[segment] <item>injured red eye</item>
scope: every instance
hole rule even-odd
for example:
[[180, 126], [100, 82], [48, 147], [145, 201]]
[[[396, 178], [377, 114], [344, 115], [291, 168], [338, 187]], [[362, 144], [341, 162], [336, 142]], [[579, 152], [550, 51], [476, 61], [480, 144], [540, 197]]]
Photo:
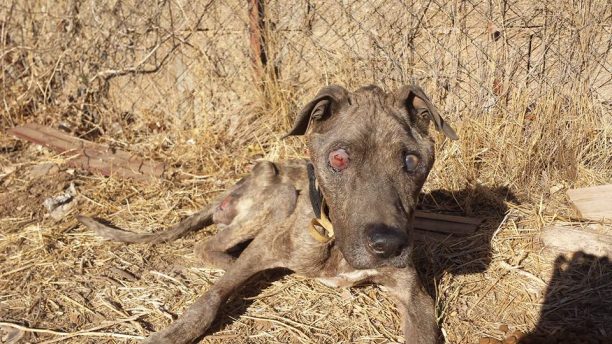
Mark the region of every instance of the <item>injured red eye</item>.
[[349, 156], [347, 152], [343, 149], [338, 149], [329, 153], [329, 158], [328, 156], [330, 166], [336, 171], [341, 171], [347, 168], [349, 161]]

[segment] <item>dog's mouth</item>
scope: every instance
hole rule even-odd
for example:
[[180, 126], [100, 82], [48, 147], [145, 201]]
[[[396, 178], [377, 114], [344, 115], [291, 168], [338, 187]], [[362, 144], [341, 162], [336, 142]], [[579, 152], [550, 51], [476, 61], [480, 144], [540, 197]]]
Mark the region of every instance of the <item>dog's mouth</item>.
[[[341, 253], [344, 258], [351, 267], [355, 269], [375, 269], [384, 267], [401, 268], [405, 268], [411, 264], [412, 249], [411, 244], [401, 248], [393, 249], [386, 251], [379, 249], [375, 250], [370, 247], [371, 244], [365, 238], [361, 238], [353, 240], [348, 239], [343, 236], [339, 235], [333, 238], [333, 244]], [[337, 234], [343, 232], [343, 228], [336, 227]]]
[[338, 241], [338, 246], [348, 263], [355, 269], [369, 269], [385, 267], [404, 268], [410, 265], [412, 252], [412, 245], [406, 245], [402, 247], [388, 249], [373, 248], [371, 243], [365, 238], [356, 242], [344, 242]]
[[[374, 245], [364, 236], [363, 240], [357, 240], [353, 242], [346, 242], [340, 237], [336, 238], [336, 232], [333, 224], [329, 216], [329, 210], [323, 199], [319, 217], [312, 218], [309, 228], [309, 233], [314, 239], [323, 244], [334, 242], [338, 247], [349, 264], [356, 269], [368, 269], [389, 266], [397, 268], [404, 268], [410, 263], [411, 245], [399, 246], [388, 249], [383, 246], [388, 244], [389, 239], [386, 239], [382, 247]], [[342, 228], [337, 228], [340, 233]]]

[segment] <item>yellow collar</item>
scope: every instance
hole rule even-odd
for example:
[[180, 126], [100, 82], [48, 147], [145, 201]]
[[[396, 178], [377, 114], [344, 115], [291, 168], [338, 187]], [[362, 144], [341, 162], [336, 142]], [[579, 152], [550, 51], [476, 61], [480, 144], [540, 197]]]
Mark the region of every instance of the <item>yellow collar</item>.
[[322, 243], [327, 243], [334, 239], [334, 230], [333, 225], [329, 219], [327, 215], [328, 209], [325, 201], [323, 197], [321, 197], [321, 201], [320, 218], [313, 218], [309, 225], [309, 234], [316, 240]]
[[310, 200], [315, 216], [311, 221], [309, 225], [309, 234], [316, 240], [322, 243], [327, 243], [334, 239], [334, 232], [333, 225], [328, 216], [328, 208], [322, 193], [319, 187], [316, 176], [314, 172], [314, 167], [310, 161], [307, 165], [308, 178], [309, 182], [309, 194]]

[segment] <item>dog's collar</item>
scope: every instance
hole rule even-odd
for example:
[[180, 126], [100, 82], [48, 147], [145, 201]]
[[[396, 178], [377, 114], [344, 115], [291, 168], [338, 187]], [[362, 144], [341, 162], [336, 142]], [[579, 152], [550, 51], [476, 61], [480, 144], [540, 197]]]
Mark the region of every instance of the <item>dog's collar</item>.
[[329, 219], [328, 214], [329, 209], [328, 208], [322, 193], [319, 188], [314, 171], [314, 166], [309, 162], [307, 166], [309, 185], [309, 194], [312, 207], [316, 217], [312, 219], [309, 225], [309, 234], [316, 240], [322, 243], [327, 243], [334, 238], [334, 232], [333, 225]]

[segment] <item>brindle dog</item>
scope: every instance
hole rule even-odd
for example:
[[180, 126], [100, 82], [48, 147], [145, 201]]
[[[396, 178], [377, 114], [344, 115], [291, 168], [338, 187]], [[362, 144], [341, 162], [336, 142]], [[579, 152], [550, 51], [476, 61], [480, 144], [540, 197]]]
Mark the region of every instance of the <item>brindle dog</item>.
[[[415, 203], [434, 161], [434, 144], [428, 133], [429, 122], [451, 139], [458, 138], [452, 128], [446, 124], [421, 88], [410, 84], [389, 95], [376, 86], [366, 86], [352, 93], [339, 86], [326, 86], [303, 109], [289, 135], [306, 135], [311, 160], [288, 161], [283, 163], [259, 162], [249, 175], [207, 207], [164, 232], [148, 234], [138, 234], [108, 227], [90, 218], [79, 216], [79, 220], [105, 238], [125, 242], [146, 242], [155, 243], [173, 240], [188, 232], [216, 223], [219, 228], [218, 233], [196, 248], [197, 255], [207, 264], [223, 269], [227, 272], [169, 327], [150, 336], [147, 343], [191, 343], [203, 335], [212, 324], [219, 309], [235, 290], [259, 271], [275, 268], [287, 268], [303, 276], [315, 278], [330, 286], [343, 287], [365, 282], [377, 283], [387, 288], [393, 296], [402, 315], [405, 338], [408, 343], [435, 343], [440, 340], [433, 300], [423, 289], [411, 261], [412, 235]], [[237, 258], [227, 253], [240, 245], [250, 241]]]

